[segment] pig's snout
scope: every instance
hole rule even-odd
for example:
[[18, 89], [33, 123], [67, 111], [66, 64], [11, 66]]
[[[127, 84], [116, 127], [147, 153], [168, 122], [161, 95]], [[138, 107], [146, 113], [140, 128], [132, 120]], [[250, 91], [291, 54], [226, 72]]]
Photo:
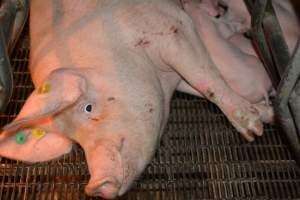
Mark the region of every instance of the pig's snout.
[[90, 196], [99, 196], [106, 199], [113, 199], [117, 197], [122, 186], [124, 181], [124, 169], [123, 162], [121, 154], [121, 148], [117, 145], [110, 141], [97, 141], [94, 145], [88, 146], [83, 146], [85, 151], [89, 169], [91, 175], [91, 179], [85, 189], [85, 192]]
[[102, 179], [89, 184], [90, 185], [86, 186], [85, 191], [88, 195], [93, 196], [100, 196], [107, 199], [112, 199], [116, 198], [120, 189], [121, 185], [122, 184], [118, 182], [118, 180], [113, 177], [106, 177]]

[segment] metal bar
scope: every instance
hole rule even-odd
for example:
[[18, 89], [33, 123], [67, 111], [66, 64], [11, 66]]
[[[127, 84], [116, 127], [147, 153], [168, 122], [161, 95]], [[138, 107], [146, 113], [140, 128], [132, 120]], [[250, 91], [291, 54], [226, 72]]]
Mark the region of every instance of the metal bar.
[[[260, 55], [266, 69], [272, 81], [274, 87], [275, 87], [279, 84], [280, 80], [280, 76], [277, 70], [271, 54], [269, 50], [268, 44], [265, 38], [264, 31], [262, 26], [265, 15], [265, 13], [267, 6], [268, 0], [256, 0], [251, 10], [252, 22], [252, 31], [251, 33], [255, 42], [255, 43], [258, 47], [257, 49]], [[248, 2], [247, 5], [249, 4], [250, 6], [250, 2]]]
[[289, 52], [288, 47], [284, 39], [282, 31], [275, 12], [271, 2], [272, 1], [268, 0], [267, 3], [264, 18], [262, 22], [263, 22], [263, 28], [265, 33], [265, 37], [274, 60], [277, 71], [280, 77], [284, 72], [290, 60], [290, 56]]
[[18, 0], [16, 1], [17, 11], [11, 36], [10, 42], [8, 46], [8, 52], [10, 56], [12, 52], [21, 33], [24, 27], [28, 17], [29, 13], [29, 0]]
[[[278, 88], [278, 94], [275, 103], [276, 112], [279, 118], [281, 124], [286, 134], [285, 134], [288, 141], [295, 156], [296, 156], [296, 160], [300, 161], [300, 154], [299, 156], [300, 148], [299, 127], [295, 126], [300, 122], [298, 117], [294, 118], [293, 116], [297, 116], [300, 114], [296, 113], [300, 110], [297, 105], [299, 100], [298, 94], [298, 90], [294, 90], [296, 84], [300, 75], [300, 39], [298, 42], [295, 53], [292, 57], [292, 60], [283, 74], [282, 79]], [[299, 88], [299, 82], [296, 87]], [[289, 107], [289, 102], [291, 104]]]
[[278, 95], [277, 95], [274, 106], [280, 122], [292, 151], [294, 152], [295, 159], [300, 163], [300, 138], [299, 134], [300, 130], [300, 83], [297, 83], [300, 73], [300, 56], [299, 43], [298, 41], [297, 51], [293, 56], [292, 61], [288, 49], [288, 48], [283, 36], [281, 28], [276, 16], [271, 0], [244, 0], [252, 17], [252, 35], [256, 45], [258, 46], [258, 51], [261, 56], [265, 67], [271, 78], [273, 85], [277, 90]]
[[4, 36], [5, 42], [5, 46], [7, 47], [9, 43], [11, 38], [11, 34], [13, 29], [14, 21], [16, 16], [17, 10], [17, 6], [16, 6], [14, 1], [8, 0], [3, 0], [0, 9], [0, 25], [2, 28], [2, 29]]
[[12, 95], [13, 87], [13, 80], [12, 71], [8, 55], [6, 46], [5, 37], [1, 25], [0, 27], [0, 112], [4, 112], [6, 107], [8, 104], [9, 100]]

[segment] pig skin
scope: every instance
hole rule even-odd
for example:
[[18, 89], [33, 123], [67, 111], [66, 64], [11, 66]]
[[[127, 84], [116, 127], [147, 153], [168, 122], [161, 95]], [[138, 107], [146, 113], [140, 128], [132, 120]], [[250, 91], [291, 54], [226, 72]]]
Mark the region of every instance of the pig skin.
[[[272, 0], [272, 4], [279, 22], [281, 26], [284, 38], [287, 43], [290, 53], [292, 54], [295, 48], [297, 41], [300, 37], [300, 31], [299, 20], [290, 0]], [[245, 4], [243, 0], [219, 0], [220, 3], [226, 5], [229, 9], [222, 15], [220, 19], [230, 27], [233, 33], [240, 32], [245, 32], [251, 28], [251, 17]]]
[[[30, 70], [35, 89], [26, 101], [19, 114], [13, 122], [5, 126], [0, 137], [0, 155], [10, 158], [30, 162], [37, 162], [54, 159], [71, 151], [73, 141], [79, 143], [84, 149], [91, 178], [85, 190], [88, 195], [112, 199], [125, 193], [130, 187], [135, 179], [140, 175], [152, 158], [168, 118], [170, 101], [173, 93], [183, 79], [196, 90], [219, 107], [238, 131], [251, 142], [255, 135], [260, 136], [263, 130], [260, 113], [256, 107], [232, 90], [225, 81], [212, 60], [196, 30], [192, 20], [182, 9], [179, 1], [171, 0], [55, 0], [50, 1], [32, 0], [30, 11]], [[46, 131], [46, 135], [39, 140], [34, 139], [30, 133], [33, 128], [39, 128]], [[21, 131], [28, 136], [27, 143], [20, 145], [15, 142], [15, 134]], [[50, 86], [49, 91], [41, 92], [45, 85]]]
[[[194, 23], [201, 38], [205, 38], [203, 41], [213, 61], [224, 78], [232, 89], [237, 93], [252, 103], [258, 103], [265, 98], [268, 102], [268, 92], [271, 88], [271, 82], [260, 60], [256, 57], [255, 52], [250, 41], [240, 35], [233, 35], [228, 39], [224, 38], [222, 31], [219, 30], [219, 26], [220, 20], [216, 19], [210, 15], [210, 12], [207, 12], [207, 6], [198, 0], [190, 0], [185, 2], [184, 6], [185, 10], [191, 17], [194, 21]], [[238, 45], [244, 45], [242, 50], [236, 46]]]

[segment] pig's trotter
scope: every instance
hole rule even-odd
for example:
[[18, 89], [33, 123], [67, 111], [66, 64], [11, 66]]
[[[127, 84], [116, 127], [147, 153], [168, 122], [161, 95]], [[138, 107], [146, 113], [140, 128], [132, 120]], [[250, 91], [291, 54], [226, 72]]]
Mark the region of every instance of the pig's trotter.
[[274, 124], [275, 120], [274, 117], [275, 119], [274, 111], [273, 107], [264, 101], [261, 102], [254, 105], [255, 107], [258, 111], [260, 115], [261, 121], [265, 122], [266, 123]]
[[193, 87], [220, 108], [235, 127], [248, 141], [254, 141], [254, 135], [261, 136], [263, 131], [263, 127], [259, 113], [256, 108], [247, 101], [235, 93], [224, 80], [207, 52], [203, 43], [194, 30], [190, 27], [187, 31], [183, 30], [177, 34], [178, 35], [162, 46], [160, 52], [165, 63], [171, 66]]

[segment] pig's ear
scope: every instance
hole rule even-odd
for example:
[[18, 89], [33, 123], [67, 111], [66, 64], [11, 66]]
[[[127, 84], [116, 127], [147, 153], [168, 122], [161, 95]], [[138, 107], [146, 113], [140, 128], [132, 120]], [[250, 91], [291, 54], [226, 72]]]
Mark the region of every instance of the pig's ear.
[[[72, 141], [59, 134], [51, 132], [47, 132], [42, 138], [38, 139], [34, 137], [31, 133], [32, 129], [24, 129], [23, 131], [18, 133], [18, 136], [23, 136], [23, 137], [16, 138], [16, 133], [15, 135], [7, 134], [4, 131], [1, 135], [0, 146], [0, 156], [5, 157], [12, 159], [19, 160], [31, 163], [51, 160], [59, 157], [70, 152], [72, 148]], [[24, 140], [24, 135], [28, 140]]]
[[[33, 137], [31, 133], [31, 128], [42, 124], [49, 120], [52, 116], [61, 112], [76, 103], [76, 102], [80, 97], [85, 89], [86, 85], [85, 79], [70, 69], [59, 69], [61, 70], [56, 70], [49, 75], [42, 85], [35, 89], [28, 99], [26, 101], [20, 113], [14, 121], [2, 128], [4, 130], [0, 135], [0, 155], [9, 158], [31, 162], [35, 162], [49, 160], [56, 158], [70, 151], [72, 147], [72, 141], [60, 134], [56, 133], [51, 124], [46, 124], [48, 131], [45, 136], [38, 140]], [[17, 144], [16, 136], [21, 130], [28, 138], [24, 144]]]
[[39, 120], [42, 120], [46, 118], [51, 117], [56, 114], [61, 112], [76, 103], [76, 102], [80, 97], [85, 89], [86, 85], [86, 81], [85, 78], [76, 73], [72, 70], [68, 69], [59, 69], [52, 72], [44, 82], [37, 88], [33, 92], [26, 101], [24, 105], [16, 119], [11, 123], [5, 126], [3, 129], [10, 132], [13, 132], [17, 130], [32, 126], [33, 124], [37, 124]]

